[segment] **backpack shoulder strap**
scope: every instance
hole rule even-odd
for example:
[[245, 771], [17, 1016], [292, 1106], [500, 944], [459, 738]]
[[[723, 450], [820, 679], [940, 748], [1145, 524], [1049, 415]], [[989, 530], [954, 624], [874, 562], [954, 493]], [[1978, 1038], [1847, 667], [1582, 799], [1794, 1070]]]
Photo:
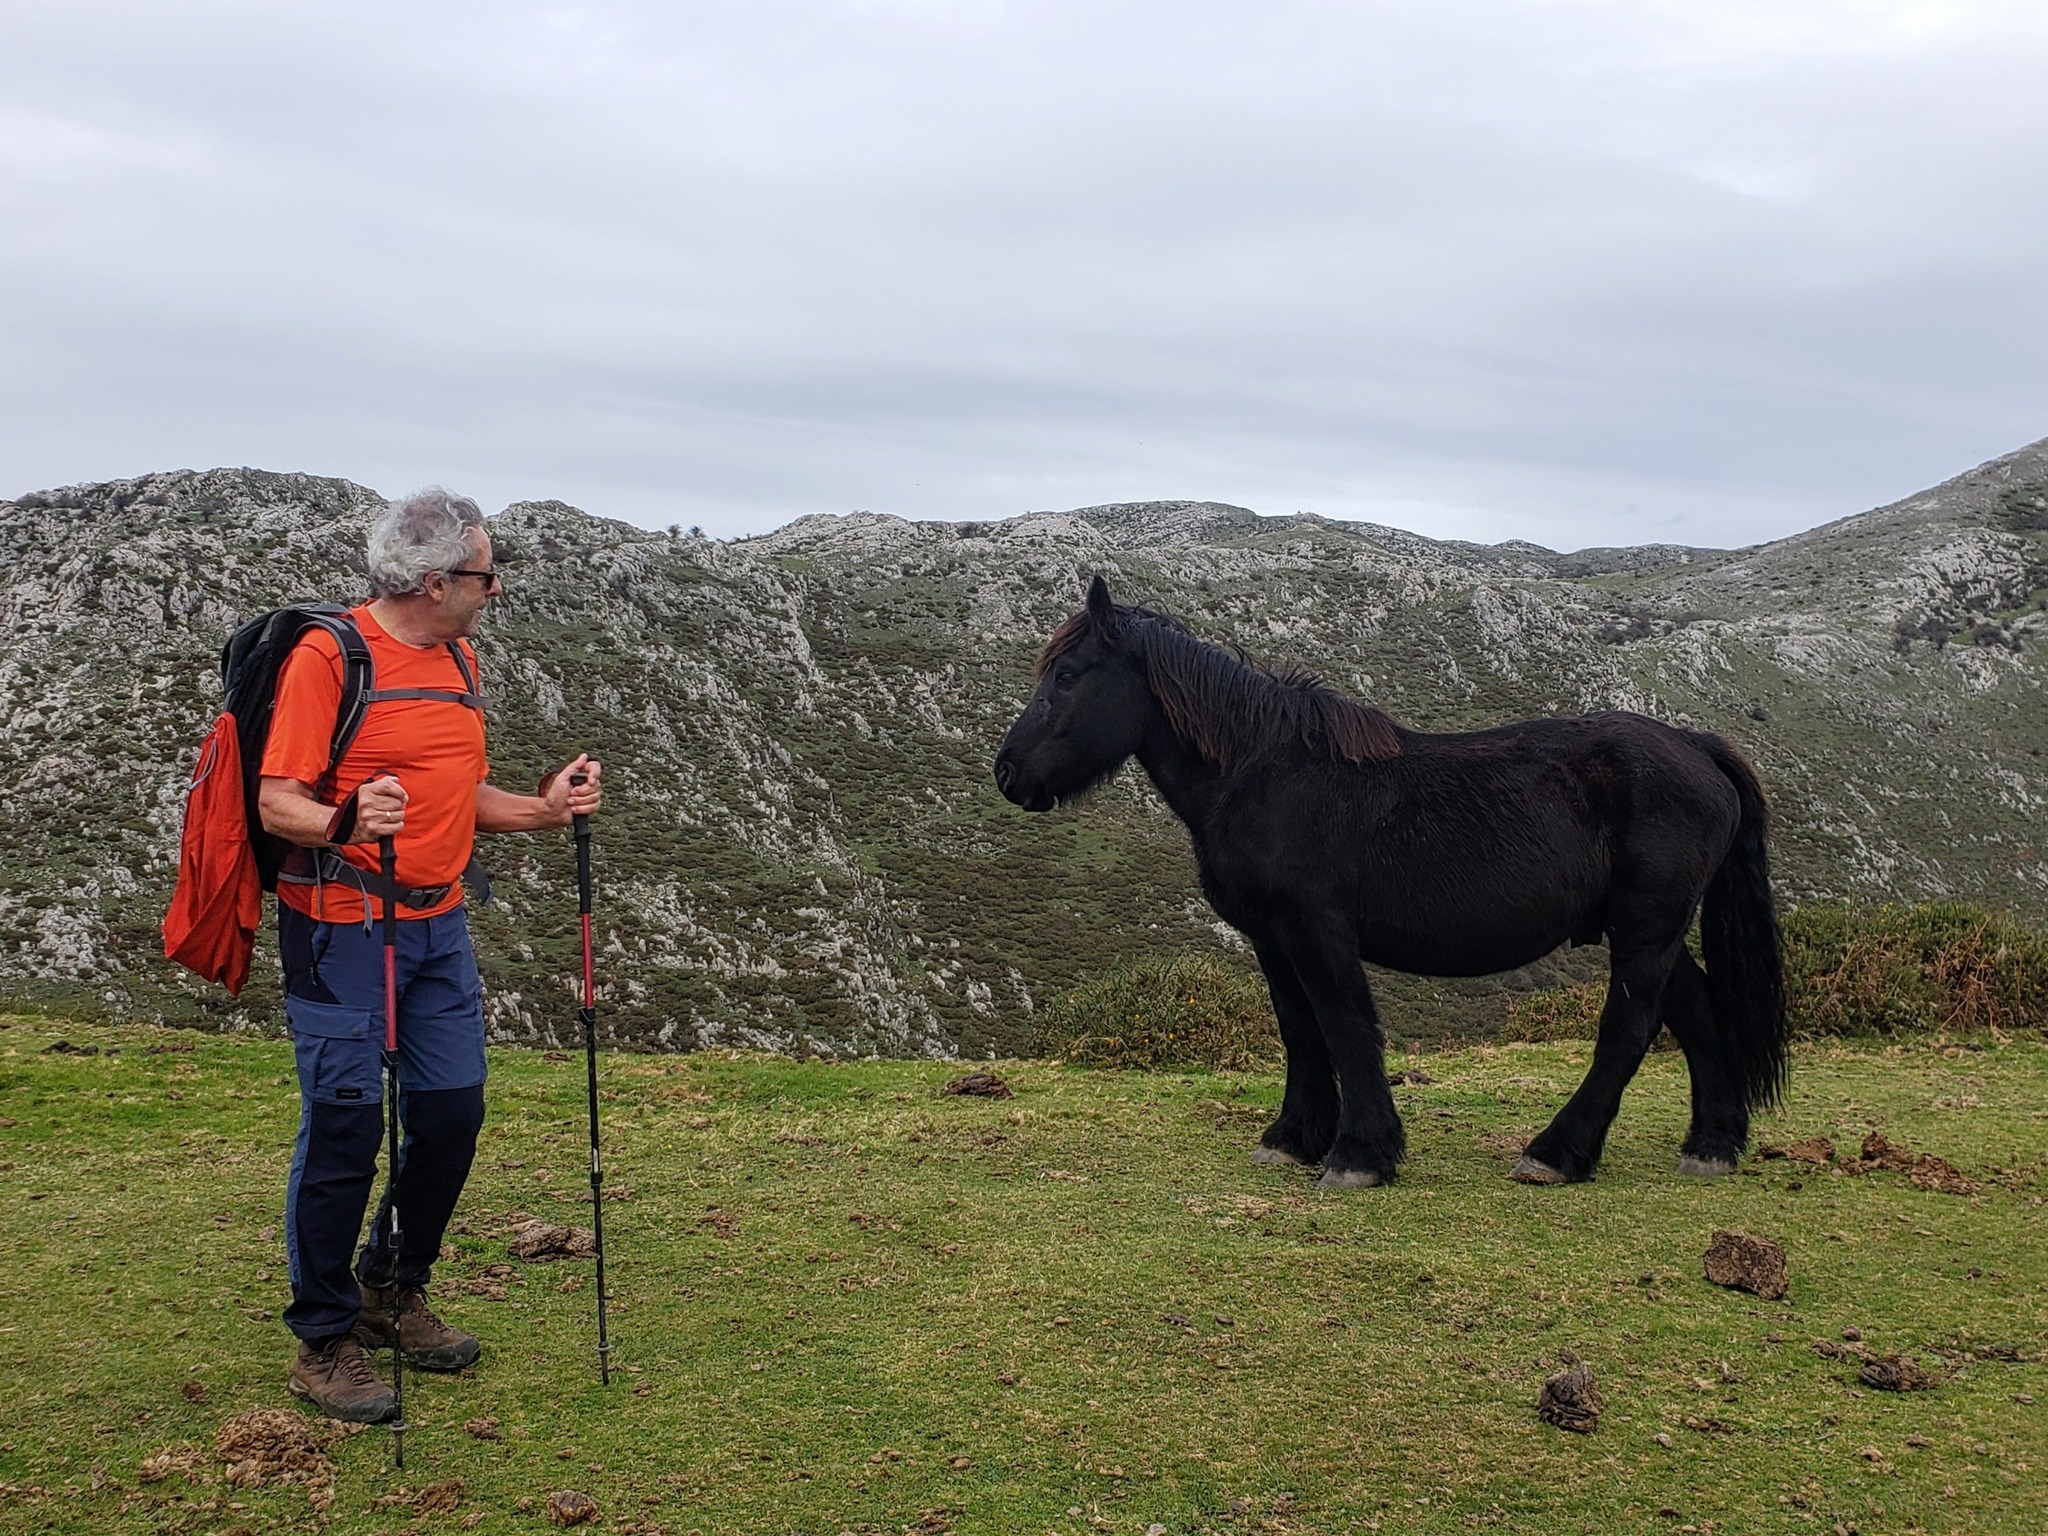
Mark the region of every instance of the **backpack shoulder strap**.
[[324, 795], [329, 789], [341, 761], [360, 730], [374, 692], [374, 663], [368, 644], [350, 612], [315, 613], [310, 627], [316, 626], [328, 633], [337, 643], [343, 665], [342, 691], [331, 741], [328, 767], [316, 792]]
[[464, 681], [467, 694], [480, 698], [480, 689], [469, 645], [464, 639], [448, 642], [448, 649]]

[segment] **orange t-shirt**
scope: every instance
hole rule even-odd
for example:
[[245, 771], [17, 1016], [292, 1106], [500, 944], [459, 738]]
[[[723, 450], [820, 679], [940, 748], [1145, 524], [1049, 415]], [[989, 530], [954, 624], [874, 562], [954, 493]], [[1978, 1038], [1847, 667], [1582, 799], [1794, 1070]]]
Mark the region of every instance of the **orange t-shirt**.
[[[459, 877], [471, 858], [475, 834], [477, 787], [489, 774], [482, 712], [451, 700], [395, 700], [370, 703], [358, 734], [338, 765], [326, 804], [342, 805], [362, 783], [379, 774], [395, 774], [408, 793], [404, 826], [395, 839], [397, 880], [406, 887], [451, 886], [444, 900], [426, 909], [397, 908], [400, 919], [426, 918], [451, 909], [463, 900]], [[326, 771], [343, 688], [343, 665], [337, 641], [317, 627], [300, 639], [281, 671], [260, 773], [316, 786]], [[351, 611], [370, 649], [377, 690], [425, 688], [464, 692], [466, 682], [445, 644], [417, 648], [394, 639], [376, 622], [366, 604]], [[350, 883], [331, 881], [315, 885], [280, 881], [279, 898], [320, 922], [364, 922], [364, 898]], [[378, 846], [350, 844], [339, 850], [345, 861], [371, 874], [378, 873]], [[372, 899], [369, 917], [381, 919], [382, 903]], [[461, 640], [466, 658], [475, 669], [474, 652]]]

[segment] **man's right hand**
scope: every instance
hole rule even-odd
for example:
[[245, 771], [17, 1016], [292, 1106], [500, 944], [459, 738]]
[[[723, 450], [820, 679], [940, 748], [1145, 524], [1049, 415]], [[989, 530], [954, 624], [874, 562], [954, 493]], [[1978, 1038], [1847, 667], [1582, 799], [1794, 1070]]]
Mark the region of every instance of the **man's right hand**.
[[258, 807], [263, 829], [299, 846], [318, 848], [340, 839], [352, 844], [372, 843], [402, 830], [408, 795], [396, 777], [384, 776], [361, 785], [354, 798], [355, 817], [349, 823], [346, 804], [339, 810], [318, 800], [312, 785], [289, 778], [265, 776], [260, 779]]
[[403, 829], [408, 795], [398, 778], [388, 775], [367, 781], [356, 791], [357, 811], [353, 842], [374, 843], [387, 836], [395, 836]]

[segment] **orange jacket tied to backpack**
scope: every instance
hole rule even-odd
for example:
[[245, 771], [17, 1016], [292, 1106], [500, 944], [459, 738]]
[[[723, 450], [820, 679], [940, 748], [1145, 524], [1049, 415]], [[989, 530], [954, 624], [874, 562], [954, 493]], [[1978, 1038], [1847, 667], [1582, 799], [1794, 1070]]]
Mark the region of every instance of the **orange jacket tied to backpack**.
[[238, 727], [233, 713], [222, 712], [203, 744], [189, 788], [182, 833], [177, 884], [163, 923], [164, 955], [211, 981], [224, 983], [231, 995], [238, 995], [248, 976], [262, 910], [262, 883], [248, 834]]

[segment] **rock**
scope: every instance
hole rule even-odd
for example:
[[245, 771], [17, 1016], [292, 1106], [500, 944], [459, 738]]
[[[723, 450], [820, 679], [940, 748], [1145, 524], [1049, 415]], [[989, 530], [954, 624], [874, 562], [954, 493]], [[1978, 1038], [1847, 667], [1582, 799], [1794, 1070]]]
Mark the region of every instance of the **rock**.
[[1747, 1291], [1767, 1300], [1782, 1300], [1789, 1290], [1784, 1249], [1771, 1240], [1736, 1231], [1715, 1230], [1704, 1258], [1706, 1279], [1717, 1285]]
[[1594, 1433], [1605, 1405], [1590, 1368], [1581, 1363], [1550, 1376], [1543, 1384], [1537, 1407], [1538, 1416], [1546, 1422], [1573, 1433]]
[[574, 1491], [559, 1491], [549, 1495], [546, 1502], [546, 1513], [550, 1522], [559, 1527], [570, 1527], [593, 1522], [598, 1518], [599, 1511], [595, 1502], [587, 1495]]

